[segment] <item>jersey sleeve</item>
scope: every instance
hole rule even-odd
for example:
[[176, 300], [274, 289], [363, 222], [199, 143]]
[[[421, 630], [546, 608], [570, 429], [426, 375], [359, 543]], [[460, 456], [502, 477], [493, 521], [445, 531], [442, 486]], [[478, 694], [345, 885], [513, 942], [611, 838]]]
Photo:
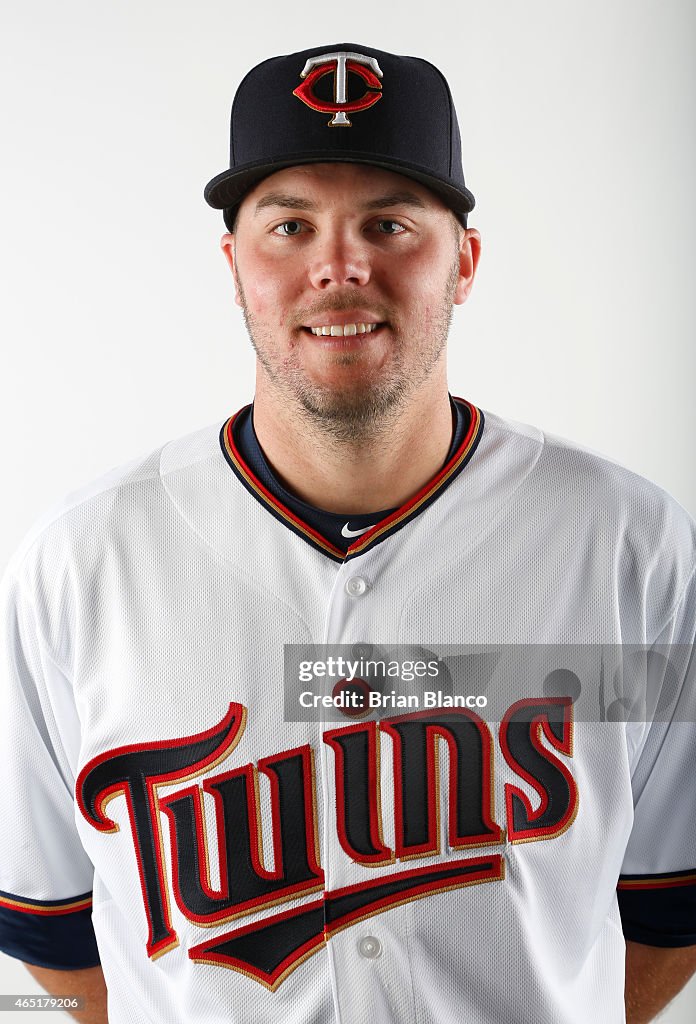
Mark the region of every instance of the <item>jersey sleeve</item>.
[[95, 966], [100, 962], [91, 919], [93, 868], [79, 840], [74, 813], [74, 765], [79, 743], [79, 724], [70, 681], [42, 643], [35, 600], [9, 569], [0, 586], [0, 757], [4, 775], [0, 789], [0, 951], [37, 966], [67, 970]]
[[651, 652], [659, 689], [653, 721], [646, 723], [644, 738], [633, 766], [632, 777], [634, 820], [617, 889], [625, 938], [648, 945], [670, 947], [696, 945], [696, 574], [692, 574], [689, 585], [672, 618]]

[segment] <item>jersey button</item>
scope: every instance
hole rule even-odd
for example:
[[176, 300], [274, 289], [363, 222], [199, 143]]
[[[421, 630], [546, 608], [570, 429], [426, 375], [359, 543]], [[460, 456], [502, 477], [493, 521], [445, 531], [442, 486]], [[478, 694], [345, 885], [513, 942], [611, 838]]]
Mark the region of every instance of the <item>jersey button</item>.
[[379, 940], [373, 936], [365, 936], [358, 942], [358, 949], [362, 957], [369, 959], [376, 959], [382, 954], [382, 946]]
[[355, 598], [363, 595], [367, 589], [367, 583], [365, 579], [359, 576], [348, 579], [345, 585], [345, 589], [349, 596]]
[[372, 656], [373, 650], [373, 645], [366, 643], [359, 643], [352, 646], [351, 653], [354, 658], [363, 659], [368, 659]]

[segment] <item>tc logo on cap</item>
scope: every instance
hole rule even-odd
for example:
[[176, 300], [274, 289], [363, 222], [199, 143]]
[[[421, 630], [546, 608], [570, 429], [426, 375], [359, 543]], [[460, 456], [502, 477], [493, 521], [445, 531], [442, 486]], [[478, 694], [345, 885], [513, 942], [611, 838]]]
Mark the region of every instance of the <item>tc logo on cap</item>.
[[[359, 53], [349, 52], [336, 52], [324, 54], [308, 59], [301, 73], [304, 82], [292, 92], [311, 109], [334, 114], [333, 118], [328, 122], [328, 126], [351, 126], [351, 122], [345, 114], [366, 109], [374, 105], [381, 97], [382, 86], [379, 80], [383, 75], [376, 59]], [[334, 73], [334, 102], [325, 101], [315, 95], [313, 89], [318, 80], [330, 73]], [[357, 99], [348, 101], [346, 91], [347, 72], [357, 75], [366, 83], [366, 93]]]

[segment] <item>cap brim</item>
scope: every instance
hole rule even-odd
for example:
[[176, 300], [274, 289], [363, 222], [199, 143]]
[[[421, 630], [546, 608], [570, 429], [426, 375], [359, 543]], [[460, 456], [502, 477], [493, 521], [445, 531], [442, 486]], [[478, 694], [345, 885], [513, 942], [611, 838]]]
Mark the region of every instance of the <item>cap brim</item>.
[[449, 182], [435, 176], [419, 167], [392, 159], [383, 160], [360, 153], [345, 152], [338, 155], [334, 152], [309, 155], [299, 155], [278, 161], [258, 163], [226, 170], [214, 177], [205, 187], [204, 196], [207, 203], [215, 209], [226, 210], [238, 206], [246, 193], [256, 184], [271, 174], [288, 167], [316, 163], [331, 163], [336, 162], [357, 163], [380, 167], [411, 178], [424, 185], [440, 196], [445, 204], [458, 214], [465, 215], [473, 209], [475, 204], [474, 196], [468, 189], [455, 186]]

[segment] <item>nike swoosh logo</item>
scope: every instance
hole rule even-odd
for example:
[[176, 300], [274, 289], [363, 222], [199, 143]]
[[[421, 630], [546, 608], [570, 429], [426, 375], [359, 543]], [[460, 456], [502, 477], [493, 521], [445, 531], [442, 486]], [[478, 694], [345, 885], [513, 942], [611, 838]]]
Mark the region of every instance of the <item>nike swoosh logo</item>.
[[370, 526], [356, 530], [351, 530], [349, 527], [349, 522], [346, 522], [342, 528], [341, 533], [342, 536], [347, 539], [359, 536], [366, 532], [373, 527]]

